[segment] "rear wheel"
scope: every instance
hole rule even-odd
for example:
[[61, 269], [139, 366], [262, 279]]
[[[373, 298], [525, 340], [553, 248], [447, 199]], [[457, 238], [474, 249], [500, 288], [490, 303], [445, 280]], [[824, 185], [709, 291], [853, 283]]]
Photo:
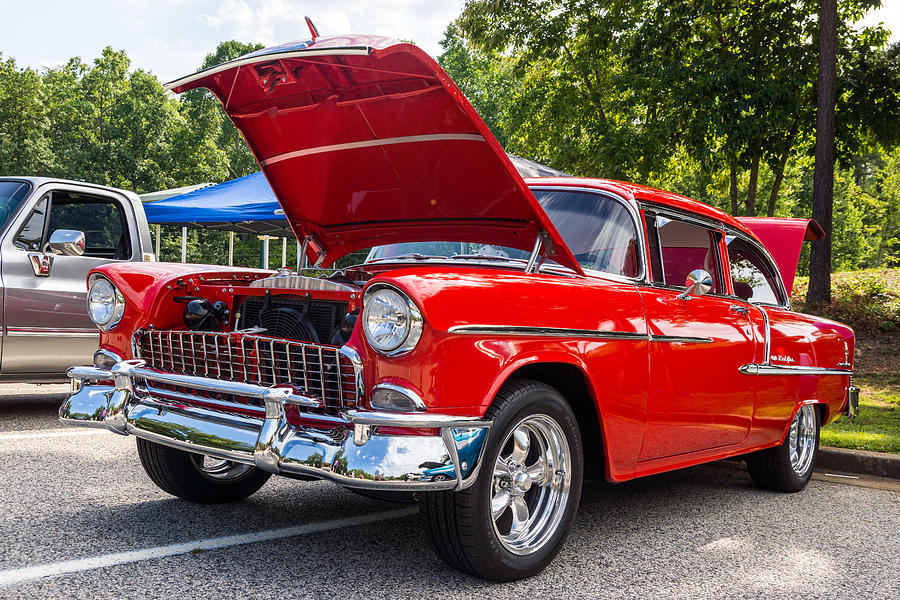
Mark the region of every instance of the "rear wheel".
[[815, 407], [807, 404], [802, 406], [795, 415], [791, 423], [788, 434], [781, 445], [751, 454], [746, 459], [749, 473], [755, 485], [764, 489], [786, 492], [798, 492], [805, 488], [811, 477], [814, 467], [819, 445], [819, 422]]
[[421, 494], [423, 518], [430, 542], [439, 556], [453, 567], [477, 576], [498, 581], [510, 581], [534, 575], [548, 565], [565, 541], [579, 502], [583, 472], [582, 443], [575, 415], [558, 391], [540, 382], [518, 380], [506, 384], [486, 414], [493, 422], [478, 478], [470, 488], [460, 492], [433, 492]]
[[147, 474], [156, 485], [168, 493], [189, 501], [206, 504], [228, 503], [238, 501], [248, 497], [261, 488], [271, 475], [267, 472], [262, 471], [253, 466], [179, 450], [138, 438], [137, 443], [138, 453], [142, 464]]

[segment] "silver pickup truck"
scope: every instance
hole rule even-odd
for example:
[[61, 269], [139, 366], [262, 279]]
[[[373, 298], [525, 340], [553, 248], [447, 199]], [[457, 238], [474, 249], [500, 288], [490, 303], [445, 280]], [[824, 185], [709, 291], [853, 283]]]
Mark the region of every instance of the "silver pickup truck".
[[99, 332], [86, 313], [86, 275], [92, 268], [108, 262], [154, 260], [147, 220], [138, 195], [128, 191], [73, 181], [30, 177], [0, 177], [0, 284], [2, 291], [2, 333], [0, 337], [0, 381], [42, 382], [65, 379], [65, 370], [73, 364], [87, 364], [98, 346]]

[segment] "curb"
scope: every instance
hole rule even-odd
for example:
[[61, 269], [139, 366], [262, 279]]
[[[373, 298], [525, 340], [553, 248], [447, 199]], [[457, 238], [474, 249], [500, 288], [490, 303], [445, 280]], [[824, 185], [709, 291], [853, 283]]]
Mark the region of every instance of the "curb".
[[820, 447], [816, 463], [816, 470], [830, 470], [889, 478], [900, 479], [900, 455], [829, 447]]

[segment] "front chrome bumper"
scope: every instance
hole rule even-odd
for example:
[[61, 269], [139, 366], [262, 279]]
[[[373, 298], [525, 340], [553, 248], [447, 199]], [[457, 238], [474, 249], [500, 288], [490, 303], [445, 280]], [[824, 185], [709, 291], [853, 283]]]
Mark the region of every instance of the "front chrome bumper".
[[[306, 407], [318, 406], [316, 400], [285, 387], [266, 387], [163, 372], [146, 367], [142, 360], [124, 360], [108, 370], [91, 367], [72, 367], [67, 374], [73, 381], [73, 391], [59, 409], [60, 422], [67, 425], [103, 427], [120, 434], [134, 436], [187, 451], [249, 464], [273, 473], [307, 475], [332, 480], [346, 487], [393, 490], [417, 490], [464, 489], [476, 481], [491, 421], [431, 413], [397, 413], [366, 411], [344, 411], [341, 426], [322, 429], [294, 426], [286, 419], [285, 406], [291, 404]], [[265, 417], [246, 416], [172, 401], [134, 385], [134, 379], [263, 399], [265, 406]], [[440, 429], [440, 435], [422, 435], [419, 429]], [[391, 429], [388, 435], [378, 431], [383, 427]]]

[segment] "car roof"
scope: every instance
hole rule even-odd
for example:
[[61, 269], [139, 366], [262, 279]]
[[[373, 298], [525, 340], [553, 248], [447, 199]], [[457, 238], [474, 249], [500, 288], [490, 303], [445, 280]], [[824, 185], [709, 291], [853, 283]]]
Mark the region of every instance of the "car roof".
[[0, 176], [0, 181], [24, 181], [32, 184], [35, 188], [50, 183], [74, 185], [88, 187], [100, 190], [113, 192], [131, 194], [127, 190], [123, 190], [119, 188], [81, 181], [50, 177], [20, 176]]
[[638, 184], [613, 180], [594, 178], [564, 177], [525, 178], [526, 183], [531, 187], [550, 186], [584, 187], [606, 191], [614, 193], [633, 203], [650, 203], [721, 222], [727, 226], [740, 231], [757, 240], [756, 235], [744, 224], [731, 215], [707, 204], [673, 193]]

